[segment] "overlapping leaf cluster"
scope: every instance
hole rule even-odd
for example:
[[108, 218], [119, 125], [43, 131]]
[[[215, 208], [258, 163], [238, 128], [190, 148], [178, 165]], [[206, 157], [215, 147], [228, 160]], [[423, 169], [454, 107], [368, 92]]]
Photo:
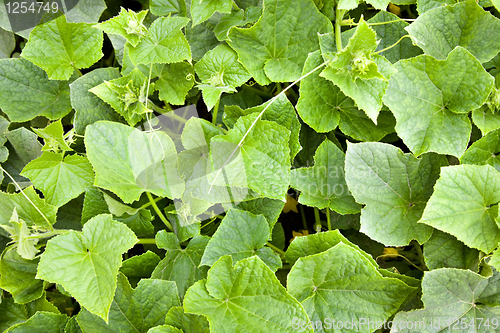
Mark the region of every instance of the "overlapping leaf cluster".
[[391, 320], [390, 332], [415, 332], [414, 323], [420, 332], [497, 332], [500, 328], [500, 214], [500, 18], [498, 1], [388, 1], [245, 0], [141, 1], [141, 10], [124, 9], [119, 1], [80, 1], [74, 8], [35, 27], [13, 34], [3, 6], [0, 10], [0, 321], [0, 332], [359, 332], [383, 331], [383, 323]]

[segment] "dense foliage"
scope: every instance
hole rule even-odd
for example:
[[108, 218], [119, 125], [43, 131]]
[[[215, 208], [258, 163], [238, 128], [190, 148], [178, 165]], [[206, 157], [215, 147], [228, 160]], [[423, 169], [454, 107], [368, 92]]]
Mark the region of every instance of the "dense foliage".
[[[116, 0], [81, 0], [65, 7], [63, 13], [46, 13], [37, 26], [15, 25], [14, 1], [0, 0], [0, 265], [0, 332], [148, 332], [152, 333], [317, 332], [500, 332], [500, 215], [500, 23], [500, 0], [397, 0], [390, 4], [388, 0], [143, 0], [123, 2]], [[22, 9], [49, 12], [50, 0]]]

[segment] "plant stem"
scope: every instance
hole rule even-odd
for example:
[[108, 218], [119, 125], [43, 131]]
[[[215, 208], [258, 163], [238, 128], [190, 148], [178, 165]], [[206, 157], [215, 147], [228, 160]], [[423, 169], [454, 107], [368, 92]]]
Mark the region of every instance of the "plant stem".
[[307, 220], [306, 219], [303, 207], [302, 205], [299, 205], [299, 210], [300, 212], [303, 225], [303, 228], [306, 230], [308, 230]]
[[166, 218], [156, 204], [156, 203], [153, 198], [149, 192], [146, 192], [148, 198], [155, 211], [158, 216], [171, 232], [172, 230], [173, 232], [173, 228], [169, 221]]
[[411, 38], [411, 36], [409, 35], [405, 35], [403, 36], [395, 43], [381, 50], [374, 52], [374, 54], [378, 54], [388, 50], [396, 46], [402, 39], [407, 38]]
[[279, 94], [283, 89], [280, 83], [278, 82], [275, 83], [276, 87], [277, 91], [276, 89], [276, 94]]
[[266, 245], [272, 249], [279, 254], [280, 254], [281, 257], [284, 257], [285, 256], [285, 252], [269, 242], [268, 241]]
[[339, 53], [342, 49], [341, 30], [341, 22], [343, 17], [345, 13], [345, 10], [341, 10], [337, 8], [336, 7], [335, 27], [335, 35], [337, 50]]
[[249, 85], [245, 85], [244, 88], [250, 90], [256, 94], [262, 97], [269, 98], [273, 97], [273, 95], [265, 91], [255, 88], [254, 87]]
[[137, 244], [155, 244], [156, 246], [156, 240], [153, 238], [140, 238]]
[[317, 225], [321, 225], [321, 222], [318, 208], [314, 207], [314, 210], [315, 222]]
[[331, 224], [330, 209], [329, 207], [326, 208], [327, 224], [328, 230], [332, 230]]
[[[148, 202], [146, 203], [137, 209], [144, 209], [150, 206], [151, 206], [151, 202]], [[156, 202], [160, 201], [164, 198], [160, 197], [155, 198], [153, 201]]]
[[61, 235], [62, 234], [66, 234], [70, 232], [70, 230], [64, 229], [55, 229], [53, 230], [48, 232], [36, 234], [32, 234], [32, 235], [26, 237], [26, 239], [32, 239], [49, 238], [53, 236]]
[[220, 98], [219, 98], [216, 103], [214, 107], [214, 109], [212, 113], [212, 124], [216, 125], [218, 112], [220, 100]]

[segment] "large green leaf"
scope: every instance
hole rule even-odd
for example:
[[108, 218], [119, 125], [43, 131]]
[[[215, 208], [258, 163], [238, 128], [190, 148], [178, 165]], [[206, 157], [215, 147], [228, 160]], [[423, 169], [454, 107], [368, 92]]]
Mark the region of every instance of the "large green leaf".
[[250, 28], [240, 28], [232, 27], [228, 35], [228, 43], [238, 53], [240, 62], [244, 65], [257, 82], [262, 85], [268, 84], [272, 81], [279, 82], [287, 82], [297, 80], [301, 75], [303, 65], [309, 53], [319, 49], [317, 37], [318, 33], [332, 32], [332, 24], [325, 16], [320, 13], [312, 1], [308, 0], [292, 0], [288, 1], [274, 0], [265, 0], [263, 5], [265, 9], [259, 21]]
[[48, 80], [46, 72], [24, 59], [13, 59], [0, 59], [0, 107], [7, 115], [11, 121], [20, 122], [30, 120], [38, 116], [45, 116], [50, 119], [57, 119], [68, 114], [71, 110], [68, 82]]
[[11, 54], [14, 50], [16, 45], [16, 42], [14, 34], [12, 32], [4, 30], [5, 29], [0, 28], [0, 58], [10, 58]]
[[[460, 331], [471, 332], [493, 333], [498, 331], [498, 325], [493, 325], [500, 315], [500, 308], [484, 305], [482, 296], [484, 292], [488, 297], [488, 290], [495, 281], [484, 277], [468, 270], [461, 270], [449, 268], [443, 268], [424, 273], [424, 277], [422, 281], [423, 301], [425, 308], [409, 312], [399, 312], [394, 319], [392, 333], [408, 333], [417, 331], [423, 333], [440, 332], [457, 330], [461, 327]], [[409, 329], [407, 323], [412, 323], [416, 325]]]
[[[290, 136], [289, 143], [291, 160], [293, 160], [301, 148], [299, 140], [300, 124], [293, 106], [285, 95], [282, 95], [277, 97], [263, 114], [261, 118], [263, 120], [273, 121], [290, 130]], [[236, 105], [230, 106], [226, 106], [224, 110], [223, 121], [229, 127], [233, 127], [239, 117], [254, 113], [260, 113], [270, 102], [263, 103], [264, 104], [249, 108], [243, 109]]]
[[172, 198], [180, 198], [184, 189], [184, 184], [177, 171], [176, 164], [176, 151], [172, 140], [163, 132], [144, 133], [137, 129], [122, 124], [109, 122], [98, 122], [87, 127], [85, 135], [85, 143], [87, 150], [87, 155], [96, 173], [95, 185], [109, 190], [115, 193], [127, 204], [139, 199], [142, 192], [147, 191], [159, 196], [164, 196]]
[[44, 152], [42, 156], [30, 162], [23, 170], [21, 174], [31, 180], [36, 188], [42, 191], [48, 204], [58, 207], [62, 206], [71, 200], [77, 197], [93, 184], [94, 178], [94, 173], [92, 167], [87, 158], [77, 155], [69, 155], [63, 158], [63, 153]]
[[[383, 322], [395, 313], [414, 289], [397, 279], [383, 277], [377, 270], [373, 263], [351, 246], [341, 243], [322, 253], [298, 259], [288, 275], [287, 288], [291, 295], [301, 302], [312, 322], [326, 323], [326, 319], [334, 319], [338, 322], [352, 322], [353, 318], [362, 318], [366, 321], [377, 322]], [[373, 331], [373, 327], [366, 325], [360, 325], [356, 327], [351, 327], [352, 331], [368, 333]], [[325, 323], [322, 328], [316, 326], [316, 332], [337, 332], [333, 327], [328, 328]]]
[[360, 143], [356, 144], [349, 144], [346, 155], [346, 180], [349, 188], [356, 201], [366, 205], [361, 211], [361, 231], [371, 238], [389, 246], [400, 246], [407, 245], [413, 238], [421, 244], [428, 240], [432, 233], [432, 228], [417, 223], [421, 216], [428, 200], [432, 193], [434, 183], [438, 177], [441, 165], [447, 164], [445, 157], [434, 154], [427, 154], [418, 159], [411, 154], [405, 154], [397, 147], [382, 143]]
[[122, 265], [119, 270], [128, 278], [132, 287], [136, 287], [138, 283], [141, 279], [145, 279], [149, 278], [160, 261], [160, 257], [156, 254], [148, 250], [144, 254], [136, 255], [128, 259], [124, 260]]
[[330, 231], [317, 233], [300, 237], [295, 237], [287, 249], [285, 256], [287, 263], [293, 266], [299, 258], [307, 257], [327, 251], [340, 243], [350, 246], [355, 249], [367, 259], [373, 266], [377, 265], [374, 259], [368, 254], [360, 250], [358, 246], [352, 243], [337, 230], [332, 230]]
[[31, 186], [24, 189], [22, 193], [9, 194], [0, 191], [0, 201], [3, 205], [0, 205], [0, 225], [7, 225], [11, 217], [15, 208], [19, 217], [19, 218], [27, 222], [30, 226], [34, 225], [43, 230], [49, 230], [56, 221], [56, 216], [57, 208], [46, 203], [45, 199], [41, 199]]
[[437, 60], [432, 57], [424, 55], [401, 61], [395, 64], [398, 72], [391, 77], [388, 89], [383, 102], [391, 109], [397, 120], [396, 131], [413, 153], [417, 156], [429, 151], [457, 156], [461, 156], [465, 149], [469, 140], [471, 125], [466, 113], [479, 107], [485, 102], [493, 86], [494, 79], [484, 69], [479, 61], [463, 47], [456, 47], [445, 60]]
[[183, 307], [172, 307], [169, 311], [167, 315], [164, 323], [182, 330], [183, 333], [210, 333], [208, 320], [204, 316], [194, 315], [196, 314], [185, 313]]
[[[255, 215], [263, 215], [266, 219], [269, 224], [270, 229], [274, 229], [273, 228], [279, 217], [285, 204], [283, 201], [274, 199], [262, 198], [257, 198], [243, 201], [234, 207], [239, 210], [243, 210], [251, 213]], [[233, 207], [226, 207], [227, 211], [228, 209]]]
[[448, 55], [457, 45], [465, 48], [471, 53], [482, 63], [492, 59], [500, 50], [500, 40], [489, 37], [500, 33], [500, 20], [487, 12], [473, 0], [468, 1], [460, 2], [451, 6], [443, 6], [427, 12], [419, 16], [416, 21], [406, 28], [416, 45], [423, 49], [425, 53], [439, 59], [446, 59]]
[[181, 248], [177, 236], [173, 233], [168, 233], [163, 230], [156, 234], [157, 247], [167, 250], [165, 257], [157, 266], [152, 273], [151, 278], [167, 280], [176, 282], [177, 288], [181, 299], [184, 298], [187, 289], [197, 281], [206, 277], [207, 267], [199, 267], [201, 260], [209, 239], [207, 236], [196, 236], [191, 239], [187, 247]]
[[451, 234], [471, 248], [476, 248], [484, 252], [488, 253], [495, 249], [500, 241], [500, 230], [496, 222], [498, 208], [497, 204], [500, 200], [500, 173], [489, 165], [478, 166], [474, 165], [460, 165], [441, 168], [441, 175], [436, 184], [432, 195], [419, 222], [424, 223], [438, 229]]
[[472, 112], [472, 119], [474, 123], [481, 131], [483, 135], [495, 129], [500, 128], [500, 114], [497, 112], [493, 113], [487, 105], [484, 105], [478, 109], [477, 109]]
[[497, 170], [500, 171], [500, 157], [497, 156], [500, 152], [500, 129], [498, 129], [488, 133], [482, 138], [472, 144], [460, 158], [460, 162], [463, 164], [472, 164], [481, 165], [488, 164], [492, 166]]
[[[238, 62], [236, 52], [225, 44], [221, 44], [206, 53], [200, 61], [195, 64], [194, 69], [201, 80], [201, 84], [196, 86], [202, 91], [203, 100], [210, 111], [221, 97], [222, 93], [236, 92], [235, 88], [240, 86], [251, 78], [246, 69]], [[196, 3], [196, 0], [191, 3]]]
[[0, 331], [4, 332], [6, 330], [10, 327], [24, 322], [29, 318], [25, 306], [20, 304], [15, 303], [13, 298], [3, 298], [0, 304]]
[[269, 267], [256, 256], [241, 260], [233, 266], [231, 256], [224, 256], [215, 263], [209, 271], [207, 279], [199, 281], [187, 291], [184, 301], [185, 311], [206, 316], [209, 321], [211, 331], [222, 333], [247, 332], [251, 333], [266, 332], [272, 333], [313, 332], [312, 329], [292, 327], [292, 319], [296, 318], [300, 321], [309, 321], [307, 315], [303, 308], [297, 300], [288, 294]]
[[123, 274], [119, 274], [117, 287], [109, 313], [109, 323], [106, 323], [104, 320], [84, 309], [79, 314], [77, 318], [78, 323], [82, 328], [83, 332], [118, 333], [129, 333], [146, 332], [151, 328], [164, 322], [165, 315], [171, 307], [180, 305], [177, 289], [174, 282], [152, 279], [143, 279], [138, 283], [137, 288], [132, 289], [127, 279]]
[[255, 215], [249, 212], [231, 209], [226, 215], [210, 240], [205, 250], [201, 259], [201, 265], [206, 265], [211, 266], [224, 255], [230, 255], [234, 262], [256, 255], [272, 270], [275, 271], [281, 266], [281, 259], [269, 248], [264, 246], [270, 237], [270, 232], [269, 225], [263, 215]]
[[102, 214], [91, 219], [83, 227], [82, 232], [70, 231], [66, 234], [58, 236], [48, 241], [45, 251], [41, 257], [36, 277], [51, 282], [61, 284], [83, 307], [107, 321], [116, 286], [116, 278], [122, 259], [122, 254], [133, 246], [138, 240], [131, 230], [121, 223], [112, 220], [112, 216], [108, 214]]
[[18, 303], [22, 304], [30, 302], [41, 297], [44, 290], [44, 285], [43, 281], [35, 278], [37, 272], [38, 260], [28, 260], [23, 258], [13, 249], [7, 248], [0, 257], [0, 287], [12, 294], [14, 300]]
[[[226, 185], [238, 187], [248, 187], [269, 198], [284, 200], [290, 181], [290, 152], [288, 145], [290, 134], [289, 130], [273, 122], [256, 119], [256, 113], [239, 118], [233, 128], [229, 130], [227, 135], [217, 136], [211, 139], [210, 150], [210, 155], [214, 170], [217, 170], [211, 178], [211, 183], [217, 185]], [[254, 127], [250, 128], [254, 122]], [[241, 146], [238, 144], [242, 141]]]
[[362, 206], [356, 203], [349, 190], [345, 181], [344, 170], [344, 164], [345, 154], [333, 143], [330, 140], [326, 139], [318, 148], [314, 157], [314, 166], [306, 168], [299, 168], [291, 171], [291, 186], [300, 191], [299, 203], [321, 209], [328, 208], [333, 210], [341, 214], [352, 214], [359, 213]]
[[119, 70], [116, 68], [103, 68], [95, 69], [79, 78], [70, 84], [70, 89], [71, 105], [76, 112], [74, 122], [75, 131], [79, 134], [84, 134], [87, 126], [97, 121], [101, 120], [120, 121], [121, 117], [106, 103], [94, 94], [88, 91], [104, 81], [109, 81], [120, 78]]
[[96, 29], [92, 28], [90, 24], [84, 23], [68, 23], [64, 14], [57, 18], [46, 23], [39, 25], [30, 33], [30, 37], [21, 54], [22, 57], [32, 62], [46, 71], [50, 80], [68, 80], [76, 69], [88, 68], [100, 59], [104, 55], [101, 51], [103, 44], [103, 33]]
[[191, 14], [194, 26], [205, 21], [213, 15], [217, 11], [221, 13], [230, 13], [232, 5], [232, 0], [195, 0], [191, 2]]
[[432, 236], [424, 245], [423, 253], [426, 265], [431, 270], [442, 268], [454, 268], [469, 269], [477, 272], [480, 256], [479, 251], [475, 249], [471, 249], [458, 240], [453, 236], [438, 230], [434, 230]]
[[[382, 106], [382, 99], [389, 84], [388, 80], [395, 70], [389, 61], [383, 57], [374, 53], [377, 46], [376, 34], [374, 30], [370, 28], [364, 20], [361, 20], [356, 30], [345, 48], [334, 54], [325, 51], [325, 47], [322, 47], [323, 56], [330, 61], [327, 67], [319, 75], [331, 81], [341, 89], [344, 94], [350, 97], [355, 101], [358, 108], [362, 109], [372, 121], [376, 123], [379, 112]], [[320, 43], [327, 43], [326, 39]]]
[[43, 311], [39, 311], [30, 318], [25, 322], [12, 326], [4, 332], [15, 333], [25, 333], [29, 332], [35, 333], [58, 332], [63, 332], [69, 317], [65, 316], [67, 315]]
[[162, 17], [155, 20], [151, 25], [148, 32], [142, 40], [134, 47], [130, 45], [129, 52], [130, 58], [134, 64], [171, 63], [180, 62], [184, 60], [191, 60], [191, 53], [190, 46], [187, 41], [181, 30], [184, 26], [188, 23], [189, 19], [184, 17]]

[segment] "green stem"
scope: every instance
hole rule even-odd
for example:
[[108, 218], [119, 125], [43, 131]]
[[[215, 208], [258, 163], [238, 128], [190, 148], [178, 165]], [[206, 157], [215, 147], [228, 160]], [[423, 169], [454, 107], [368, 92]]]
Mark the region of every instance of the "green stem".
[[321, 222], [318, 208], [314, 207], [314, 210], [315, 222], [317, 225], [321, 225]]
[[277, 82], [275, 83], [276, 87], [276, 93], [274, 94], [279, 94], [283, 89], [281, 83]]
[[262, 97], [269, 98], [273, 97], [273, 95], [265, 91], [255, 88], [254, 87], [249, 85], [245, 85], [244, 88], [250, 90], [256, 94]]
[[73, 66], [74, 70], [78, 73], [80, 77], [83, 75], [79, 69], [77, 67]]
[[158, 216], [171, 232], [172, 230], [173, 232], [173, 228], [169, 221], [166, 218], [156, 204], [156, 203], [153, 198], [149, 192], [146, 192], [148, 198], [155, 211]]
[[185, 124], [188, 121], [182, 117], [178, 115], [174, 112], [169, 112], [173, 110], [169, 110], [165, 109], [159, 107], [155, 105], [152, 101], [148, 100], [148, 106], [152, 108], [155, 111], [161, 114], [169, 117], [180, 122]]
[[303, 206], [304, 205], [299, 205], [299, 209], [303, 225], [304, 230], [308, 230], [307, 222], [304, 211]]
[[61, 235], [62, 234], [66, 234], [70, 232], [70, 230], [64, 229], [54, 229], [53, 231], [37, 234], [33, 234], [29, 236], [26, 237], [26, 239], [34, 239], [49, 238], [53, 236]]
[[[151, 206], [151, 202], [148, 202], [146, 203], [140, 207], [138, 208], [140, 209], [144, 209], [150, 206]], [[156, 202], [160, 201], [164, 198], [160, 197], [155, 198], [153, 201]]]
[[153, 238], [140, 238], [137, 244], [152, 244], [156, 245], [156, 240]]
[[239, 10], [240, 9], [234, 1], [232, 1], [232, 8], [235, 10]]
[[335, 27], [335, 35], [337, 50], [339, 53], [342, 49], [341, 30], [341, 22], [346, 11], [336, 8]]
[[332, 230], [331, 224], [330, 209], [329, 207], [326, 208], [327, 224], [328, 230]]
[[212, 115], [212, 124], [216, 125], [218, 112], [220, 100], [220, 98], [219, 98], [216, 103], [213, 110]]
[[268, 241], [266, 245], [272, 249], [279, 254], [280, 254], [281, 257], [284, 257], [285, 256], [285, 252], [269, 242]]

